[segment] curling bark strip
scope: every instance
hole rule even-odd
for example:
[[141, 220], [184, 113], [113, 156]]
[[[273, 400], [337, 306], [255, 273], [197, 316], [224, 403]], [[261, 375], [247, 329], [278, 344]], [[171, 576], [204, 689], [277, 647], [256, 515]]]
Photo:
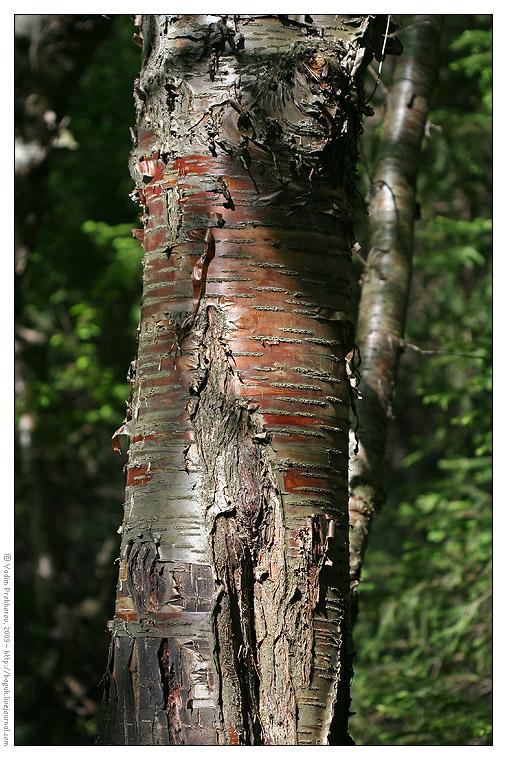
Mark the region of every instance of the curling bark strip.
[[438, 50], [442, 19], [440, 15], [417, 15], [407, 22], [407, 29], [403, 36], [404, 53], [396, 62], [393, 83], [388, 96], [382, 139], [370, 193], [369, 207], [370, 223], [370, 248], [362, 287], [356, 338], [361, 350], [361, 400], [358, 404], [359, 424], [359, 449], [356, 455], [351, 454], [350, 475], [350, 547], [352, 616], [353, 622], [357, 614], [358, 587], [372, 519], [382, 508], [384, 500], [383, 475], [387, 428], [395, 385], [397, 368], [404, 331], [412, 262], [414, 222], [416, 218], [416, 182], [421, 144], [438, 64]]
[[130, 165], [143, 215], [144, 268], [139, 345], [130, 403], [131, 433], [117, 598], [98, 739], [100, 744], [347, 744], [350, 668], [348, 609], [348, 516], [347, 511], [348, 385], [346, 367], [353, 173], [362, 108], [362, 74], [375, 49], [381, 47], [384, 17], [286, 17], [148, 16], [142, 18], [143, 68], [136, 85], [137, 129]]

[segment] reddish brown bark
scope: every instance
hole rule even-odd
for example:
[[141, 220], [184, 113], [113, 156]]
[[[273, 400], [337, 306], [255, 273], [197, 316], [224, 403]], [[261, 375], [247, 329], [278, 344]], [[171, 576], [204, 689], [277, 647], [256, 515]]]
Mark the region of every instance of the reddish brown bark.
[[[143, 20], [145, 63], [137, 88], [138, 125], [131, 165], [143, 214], [144, 279], [139, 348], [128, 424], [131, 430], [121, 561], [112, 649], [99, 741], [103, 743], [264, 744], [346, 744], [349, 703], [347, 451], [349, 391], [345, 367], [353, 180], [352, 173], [362, 108], [361, 76], [379, 20], [368, 17], [315, 17], [310, 22], [275, 16], [226, 18], [149, 17]], [[128, 701], [119, 685], [127, 662], [135, 662]], [[149, 705], [137, 696], [144, 688], [151, 693]]]

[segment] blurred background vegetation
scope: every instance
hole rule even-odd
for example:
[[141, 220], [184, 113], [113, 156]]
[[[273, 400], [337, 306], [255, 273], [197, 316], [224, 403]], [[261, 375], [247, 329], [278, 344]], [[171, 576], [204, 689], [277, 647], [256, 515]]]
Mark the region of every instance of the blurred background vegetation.
[[[17, 16], [15, 46], [16, 173], [15, 272], [16, 378], [15, 496], [16, 620], [16, 743], [20, 745], [92, 745], [108, 648], [106, 622], [113, 612], [124, 483], [121, 458], [111, 450], [110, 437], [123, 418], [128, 391], [126, 372], [134, 353], [141, 291], [142, 249], [129, 230], [139, 225], [127, 164], [134, 113], [131, 90], [140, 65], [140, 50], [131, 40], [134, 29], [129, 16]], [[447, 16], [442, 41], [439, 79], [432, 103], [418, 183], [422, 217], [417, 226], [415, 259], [406, 341], [418, 347], [451, 353], [422, 354], [408, 347], [401, 358], [386, 472], [389, 497], [383, 515], [377, 520], [366, 559], [355, 638], [356, 651], [351, 730], [358, 745], [482, 745], [491, 743], [491, 369], [492, 17], [484, 15]], [[359, 184], [365, 196], [381, 130], [383, 107], [393, 63], [387, 60], [373, 102], [377, 114], [366, 121]], [[365, 251], [369, 245], [366, 215], [354, 230]], [[354, 295], [358, 298], [361, 263], [354, 260]]]

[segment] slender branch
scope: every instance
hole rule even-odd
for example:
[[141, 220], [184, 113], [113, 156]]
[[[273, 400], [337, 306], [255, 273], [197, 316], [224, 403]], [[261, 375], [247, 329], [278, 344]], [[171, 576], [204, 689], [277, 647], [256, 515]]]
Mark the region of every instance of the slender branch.
[[427, 20], [425, 21], [417, 22], [396, 30], [388, 35], [389, 38], [394, 38], [407, 31], [416, 27], [424, 25], [431, 24], [431, 21]]
[[367, 104], [371, 101], [376, 91], [377, 87], [380, 82], [380, 78], [382, 69], [383, 62], [385, 58], [386, 43], [387, 43], [389, 25], [391, 16], [388, 14], [387, 18], [387, 22], [386, 31], [384, 37], [383, 45], [381, 54], [380, 59], [378, 71], [377, 78], [374, 88], [366, 103]]
[[388, 94], [388, 89], [381, 79], [379, 79], [379, 73], [381, 72], [377, 72], [372, 64], [368, 64], [368, 71], [376, 80], [378, 79], [377, 85], [378, 84], [379, 85], [381, 90], [386, 98]]
[[492, 357], [474, 354], [443, 350], [429, 349], [423, 349], [415, 345], [402, 340], [399, 343], [402, 349], [408, 348], [422, 355], [447, 355], [458, 356], [467, 358], [480, 359], [490, 361]]

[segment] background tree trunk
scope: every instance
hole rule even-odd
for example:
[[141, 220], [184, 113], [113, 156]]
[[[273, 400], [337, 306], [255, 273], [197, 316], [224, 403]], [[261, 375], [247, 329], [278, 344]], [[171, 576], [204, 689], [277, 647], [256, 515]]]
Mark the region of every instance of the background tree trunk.
[[145, 229], [134, 232], [144, 246], [144, 274], [138, 357], [131, 369], [132, 389], [126, 420], [112, 440], [117, 448], [126, 434], [130, 441], [118, 589], [98, 744], [347, 744], [350, 677], [347, 496], [348, 382], [344, 356], [352, 351], [349, 312], [350, 231], [357, 143], [363, 109], [362, 74], [375, 51], [380, 56], [387, 18], [364, 16], [145, 16], [135, 19], [142, 35], [143, 69], [135, 87], [138, 121], [130, 164]]
[[350, 457], [350, 550], [352, 623], [357, 615], [358, 587], [372, 519], [382, 509], [385, 498], [383, 478], [387, 428], [395, 386], [397, 366], [402, 347], [411, 271], [414, 223], [417, 217], [416, 184], [420, 150], [432, 91], [438, 66], [438, 49], [443, 16], [439, 15], [406, 17], [403, 39], [404, 53], [396, 62], [393, 84], [388, 96], [382, 139], [370, 191], [369, 205], [370, 231], [369, 251], [361, 294], [357, 328], [357, 340], [361, 353], [361, 400], [358, 405], [359, 423], [359, 450]]

